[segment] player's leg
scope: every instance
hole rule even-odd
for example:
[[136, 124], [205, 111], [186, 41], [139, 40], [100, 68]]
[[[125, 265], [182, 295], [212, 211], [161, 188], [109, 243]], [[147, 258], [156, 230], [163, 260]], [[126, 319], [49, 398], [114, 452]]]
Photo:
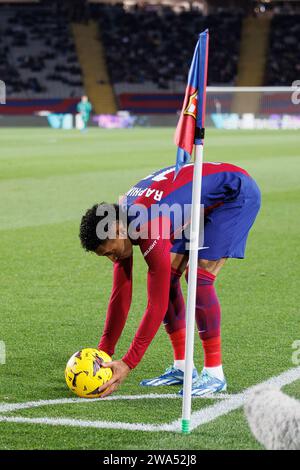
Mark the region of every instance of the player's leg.
[[199, 335], [202, 343], [204, 354], [204, 367], [210, 374], [222, 380], [224, 379], [222, 365], [221, 342], [221, 308], [215, 285], [216, 278], [225, 263], [227, 258], [222, 258], [218, 260], [212, 260], [200, 259], [198, 262], [197, 283], [196, 300], [196, 321]]
[[[217, 275], [226, 262], [226, 258], [222, 258], [215, 260], [199, 259], [198, 263], [197, 278], [196, 303], [196, 311], [195, 313], [197, 326], [204, 352], [204, 368], [199, 378], [193, 385], [192, 395], [202, 395], [226, 390], [227, 386], [223, 373], [221, 351], [221, 312], [220, 303], [216, 292], [214, 283]], [[186, 272], [186, 278], [188, 281], [188, 269]]]
[[163, 322], [166, 332], [168, 335], [173, 349], [174, 363], [174, 367], [183, 371], [185, 356], [185, 333], [186, 329], [185, 314], [185, 302], [181, 287], [180, 279], [187, 266], [188, 258], [185, 254], [171, 253], [171, 273], [170, 288], [168, 308]]
[[85, 132], [87, 130], [88, 120], [87, 116], [85, 114], [83, 117], [83, 129], [81, 129]]
[[227, 385], [223, 375], [221, 355], [221, 339], [220, 332], [221, 310], [214, 284], [217, 275], [224, 264], [226, 258], [244, 258], [247, 238], [250, 230], [254, 222], [260, 207], [260, 191], [254, 180], [250, 179], [244, 183], [241, 199], [224, 203], [205, 218], [204, 249], [199, 251], [199, 266], [197, 276], [196, 318], [200, 337], [204, 348], [205, 366], [199, 379], [193, 386], [192, 394], [195, 396], [225, 390]]
[[[146, 379], [141, 382], [141, 385], [148, 386], [175, 385], [182, 384], [183, 380], [185, 353], [185, 303], [181, 288], [180, 279], [187, 266], [188, 260], [188, 255], [177, 253], [171, 253], [171, 268], [170, 291], [168, 308], [163, 322], [173, 348], [173, 353], [174, 361], [173, 366], [169, 367], [162, 375], [150, 379]], [[198, 376], [197, 371], [195, 369], [193, 375], [195, 380]]]

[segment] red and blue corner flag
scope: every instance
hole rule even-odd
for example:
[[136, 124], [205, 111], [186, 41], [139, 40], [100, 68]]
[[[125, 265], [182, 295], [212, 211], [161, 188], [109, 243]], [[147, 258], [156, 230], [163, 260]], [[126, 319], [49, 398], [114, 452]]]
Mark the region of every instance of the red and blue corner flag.
[[178, 147], [177, 153], [175, 178], [182, 166], [190, 161], [194, 144], [199, 145], [203, 145], [204, 135], [205, 116], [206, 106], [206, 91], [207, 75], [208, 59], [209, 37], [209, 31], [205, 29], [199, 36], [195, 49], [191, 66], [189, 71], [188, 80], [183, 106], [178, 124], [176, 129], [175, 138], [175, 143]]

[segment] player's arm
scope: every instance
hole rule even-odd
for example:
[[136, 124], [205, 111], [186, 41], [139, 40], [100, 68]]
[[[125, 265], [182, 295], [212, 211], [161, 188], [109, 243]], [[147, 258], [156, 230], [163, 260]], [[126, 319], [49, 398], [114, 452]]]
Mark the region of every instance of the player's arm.
[[106, 352], [111, 356], [114, 355], [115, 347], [120, 337], [125, 325], [130, 307], [132, 296], [132, 269], [133, 261], [132, 256], [114, 263], [113, 274], [113, 283], [112, 290], [107, 311], [105, 324], [102, 336], [99, 343], [98, 348]]
[[[147, 286], [148, 300], [147, 307], [135, 336], [128, 351], [122, 359], [131, 369], [135, 368], [141, 360], [151, 342], [158, 330], [162, 322], [167, 310], [169, 297], [171, 265], [170, 256], [170, 241], [161, 239], [156, 242], [156, 246], [149, 252], [145, 258], [148, 265]], [[151, 247], [155, 240], [143, 240], [141, 244], [141, 250], [144, 254]]]
[[[102, 399], [114, 392], [125, 379], [131, 370], [137, 366], [158, 330], [162, 322], [168, 307], [171, 270], [170, 247], [170, 240], [164, 237], [161, 228], [163, 224], [160, 218], [160, 234], [157, 238], [140, 239], [140, 248], [148, 265], [147, 285], [148, 297], [147, 307], [135, 336], [128, 351], [120, 361], [114, 361], [107, 364], [103, 364], [104, 367], [111, 367], [113, 371], [113, 376], [111, 380], [98, 389], [102, 394]], [[169, 225], [168, 219], [166, 224]]]

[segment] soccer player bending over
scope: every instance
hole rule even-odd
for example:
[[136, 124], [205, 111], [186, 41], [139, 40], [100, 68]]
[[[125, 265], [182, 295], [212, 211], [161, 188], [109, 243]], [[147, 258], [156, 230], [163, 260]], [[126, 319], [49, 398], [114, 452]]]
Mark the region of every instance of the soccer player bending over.
[[[120, 206], [104, 203], [92, 206], [81, 219], [80, 237], [83, 248], [110, 259], [114, 263], [112, 291], [107, 311], [104, 329], [98, 347], [112, 356], [126, 322], [131, 303], [132, 287], [133, 246], [138, 245], [148, 266], [147, 286], [149, 291], [147, 307], [130, 347], [122, 359], [109, 364], [113, 371], [113, 378], [99, 390], [107, 389], [102, 396], [110, 395], [141, 360], [146, 350], [163, 322], [173, 348], [174, 362], [162, 375], [141, 381], [141, 386], [183, 385], [185, 350], [185, 304], [180, 284], [182, 273], [188, 280], [188, 229], [190, 218], [192, 191], [193, 164], [184, 165], [174, 182], [174, 167], [163, 169], [143, 179], [127, 192]], [[227, 384], [223, 373], [221, 350], [221, 310], [214, 284], [216, 278], [227, 258], [244, 258], [247, 237], [259, 210], [261, 201], [260, 191], [254, 179], [242, 168], [226, 163], [203, 163], [201, 203], [204, 207], [204, 244], [198, 255], [196, 306], [196, 321], [204, 353], [204, 367], [200, 375], [194, 366], [192, 396], [200, 396], [226, 390]]]

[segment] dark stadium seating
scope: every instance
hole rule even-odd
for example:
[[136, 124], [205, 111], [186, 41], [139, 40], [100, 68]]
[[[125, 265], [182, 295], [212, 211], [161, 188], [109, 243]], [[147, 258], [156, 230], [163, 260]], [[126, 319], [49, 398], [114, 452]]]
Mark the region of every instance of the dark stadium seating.
[[71, 96], [79, 96], [83, 92], [81, 73], [70, 29], [68, 18], [65, 11], [61, 9], [57, 9], [57, 5], [53, 3], [52, 7], [39, 5], [18, 7], [12, 6], [0, 6], [0, 52], [2, 60], [0, 66], [0, 78], [6, 82], [8, 96], [50, 96], [67, 98]]
[[[168, 7], [150, 8], [140, 7], [124, 10], [122, 5], [93, 4], [89, 6], [82, 0], [69, 0], [61, 1], [44, 0], [43, 4], [15, 6], [11, 5], [0, 5], [0, 79], [6, 82], [8, 96], [30, 98], [68, 98], [80, 96], [83, 92], [82, 78], [69, 22], [76, 20], [86, 22], [89, 18], [96, 19], [104, 46], [110, 77], [118, 94], [125, 92], [117, 88], [122, 84], [130, 84], [136, 88], [135, 93], [154, 93], [158, 91], [164, 92], [181, 93], [187, 77], [188, 70], [198, 33], [209, 27], [210, 31], [210, 45], [208, 85], [234, 85], [236, 80], [243, 13], [220, 11], [205, 17], [198, 11], [176, 13]], [[300, 14], [283, 14], [280, 10], [275, 12], [272, 21], [264, 84], [272, 86], [291, 85], [293, 81], [300, 78]]]
[[273, 17], [271, 25], [271, 31], [265, 79], [265, 85], [274, 86], [291, 86], [292, 82], [300, 78], [300, 14], [292, 14], [286, 15], [280, 14]]
[[168, 8], [161, 8], [157, 11], [139, 8], [126, 12], [121, 6], [103, 5], [98, 5], [93, 8], [92, 14], [98, 16], [102, 37], [105, 47], [109, 70], [113, 83], [121, 82], [134, 83], [154, 82], [161, 88], [168, 89], [171, 81], [185, 82], [189, 66], [198, 34], [209, 26], [210, 30], [210, 51], [208, 84], [233, 84], [236, 78], [242, 18], [240, 14], [229, 13], [222, 13], [205, 17], [198, 11], [185, 12], [178, 14]]

